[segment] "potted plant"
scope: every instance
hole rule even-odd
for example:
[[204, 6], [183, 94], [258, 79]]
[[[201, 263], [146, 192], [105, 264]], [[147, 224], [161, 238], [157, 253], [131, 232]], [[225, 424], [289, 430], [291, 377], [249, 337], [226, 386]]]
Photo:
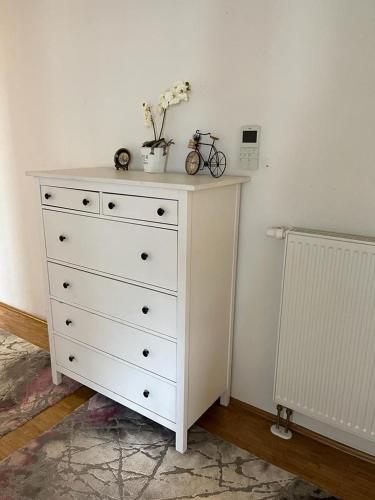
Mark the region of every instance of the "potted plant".
[[152, 173], [157, 173], [164, 172], [166, 166], [169, 148], [174, 143], [172, 139], [168, 140], [162, 137], [165, 125], [167, 111], [170, 106], [178, 104], [182, 101], [187, 101], [191, 87], [189, 82], [178, 81], [160, 96], [159, 103], [159, 111], [162, 116], [159, 134], [157, 131], [157, 126], [152, 111], [151, 105], [147, 102], [142, 103], [143, 108], [145, 125], [153, 129], [154, 140], [147, 141], [142, 144], [141, 152], [143, 160], [144, 171]]

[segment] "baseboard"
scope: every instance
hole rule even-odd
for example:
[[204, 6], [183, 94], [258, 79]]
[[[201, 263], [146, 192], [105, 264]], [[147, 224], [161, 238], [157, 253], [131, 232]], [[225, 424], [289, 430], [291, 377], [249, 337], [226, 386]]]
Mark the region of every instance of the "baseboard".
[[2, 302], [0, 302], [0, 308], [1, 308], [5, 309], [14, 313], [31, 319], [42, 323], [47, 324], [46, 320], [40, 317], [24, 311], [15, 307]]
[[[348, 454], [356, 458], [367, 461], [372, 464], [375, 464], [375, 457], [366, 453], [339, 442], [317, 433], [295, 423], [291, 422], [290, 425], [290, 429], [296, 433], [312, 439], [320, 443]], [[271, 422], [276, 422], [276, 415], [231, 397], [231, 404], [235, 408], [240, 411], [246, 412], [257, 415]]]

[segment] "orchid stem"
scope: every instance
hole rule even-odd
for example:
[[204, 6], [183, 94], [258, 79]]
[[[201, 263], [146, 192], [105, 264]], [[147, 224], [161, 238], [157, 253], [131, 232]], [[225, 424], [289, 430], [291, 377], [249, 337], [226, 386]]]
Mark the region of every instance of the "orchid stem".
[[166, 111], [166, 109], [164, 109], [162, 122], [160, 132], [158, 141], [159, 139], [160, 141], [162, 133], [165, 121]]
[[153, 129], [155, 141], [157, 140], [156, 130], [154, 120], [151, 114], [151, 121]]

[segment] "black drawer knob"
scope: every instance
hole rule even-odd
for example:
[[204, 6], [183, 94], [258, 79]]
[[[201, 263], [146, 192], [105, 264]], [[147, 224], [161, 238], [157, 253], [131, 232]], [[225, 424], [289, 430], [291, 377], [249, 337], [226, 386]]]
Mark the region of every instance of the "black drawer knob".
[[85, 199], [82, 200], [83, 205], [86, 206], [91, 202], [89, 200], [85, 198]]
[[47, 200], [52, 197], [52, 195], [48, 193], [45, 193], [44, 196], [46, 200], [47, 198]]
[[108, 203], [108, 207], [111, 211], [115, 206], [115, 203], [111, 202]]
[[143, 396], [146, 398], [148, 398], [150, 393], [146, 388], [143, 392]]
[[64, 282], [63, 284], [63, 288], [66, 289], [71, 285], [67, 282]]
[[143, 306], [142, 308], [142, 312], [143, 314], [147, 314], [149, 311], [149, 307], [147, 306]]
[[74, 362], [73, 361], [75, 358], [76, 357], [72, 355], [71, 354], [68, 358], [70, 362]]
[[70, 326], [72, 324], [72, 320], [68, 319], [65, 321], [65, 322], [67, 326]]
[[157, 214], [160, 216], [164, 216], [163, 215], [165, 212], [166, 211], [162, 208], [158, 208], [157, 210]]
[[66, 236], [62, 235], [61, 236], [60, 234], [59, 239], [62, 243], [66, 238]]
[[141, 253], [141, 258], [143, 261], [147, 260], [148, 256], [148, 254], [144, 252]]
[[144, 349], [142, 353], [144, 357], [148, 357], [149, 355], [149, 351], [148, 349]]

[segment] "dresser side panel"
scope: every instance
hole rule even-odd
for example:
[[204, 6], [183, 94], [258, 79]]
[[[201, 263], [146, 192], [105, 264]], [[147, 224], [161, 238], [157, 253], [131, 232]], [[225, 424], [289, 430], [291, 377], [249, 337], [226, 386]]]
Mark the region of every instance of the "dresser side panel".
[[190, 282], [189, 335], [189, 377], [188, 422], [190, 427], [212, 403], [228, 390], [228, 374], [230, 370], [231, 357], [227, 354], [231, 352], [233, 273], [233, 264], [236, 250], [237, 226], [237, 201], [238, 193], [236, 185], [219, 189], [193, 193], [192, 198], [191, 261]]
[[177, 308], [177, 382], [176, 405], [176, 450], [184, 454], [187, 448], [188, 418], [188, 394], [189, 388], [188, 379], [189, 375], [188, 371], [189, 361], [189, 327], [190, 293], [191, 241], [191, 204], [192, 192], [180, 192], [179, 201], [179, 219], [178, 242], [178, 285]]

